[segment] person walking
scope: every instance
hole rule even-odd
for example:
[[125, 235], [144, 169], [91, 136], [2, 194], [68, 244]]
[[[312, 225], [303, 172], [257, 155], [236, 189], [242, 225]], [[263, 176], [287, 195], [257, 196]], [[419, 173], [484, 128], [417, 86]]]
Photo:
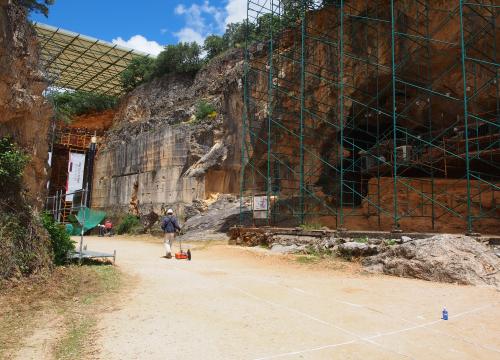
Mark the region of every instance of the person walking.
[[171, 259], [173, 254], [171, 254], [173, 242], [175, 236], [175, 232], [181, 229], [172, 209], [168, 209], [166, 217], [162, 220], [161, 227], [165, 234], [164, 239], [164, 245], [166, 253], [166, 258]]

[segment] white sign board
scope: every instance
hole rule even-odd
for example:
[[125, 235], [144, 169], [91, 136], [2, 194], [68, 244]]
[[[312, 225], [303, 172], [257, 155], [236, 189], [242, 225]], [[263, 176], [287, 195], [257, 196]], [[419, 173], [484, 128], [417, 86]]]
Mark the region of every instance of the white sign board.
[[253, 211], [267, 211], [268, 209], [268, 200], [266, 195], [262, 196], [254, 196], [253, 201]]
[[83, 184], [85, 161], [85, 154], [75, 153], [70, 153], [68, 165], [68, 177], [66, 190], [66, 194], [71, 194], [66, 196], [66, 201], [72, 201], [73, 197], [72, 193], [83, 188]]

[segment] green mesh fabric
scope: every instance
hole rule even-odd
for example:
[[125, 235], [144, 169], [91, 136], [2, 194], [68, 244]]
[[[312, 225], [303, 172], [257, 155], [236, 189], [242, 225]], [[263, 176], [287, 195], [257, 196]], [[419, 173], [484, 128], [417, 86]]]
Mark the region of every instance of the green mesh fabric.
[[91, 208], [84, 208], [80, 209], [76, 217], [80, 226], [74, 226], [72, 235], [77, 235], [81, 234], [82, 226], [84, 222], [84, 233], [92, 229], [102, 222], [106, 215], [105, 211], [100, 211], [89, 209]]
[[74, 226], [71, 224], [69, 223], [65, 225], [65, 229], [67, 233], [67, 234], [72, 235], [74, 235]]

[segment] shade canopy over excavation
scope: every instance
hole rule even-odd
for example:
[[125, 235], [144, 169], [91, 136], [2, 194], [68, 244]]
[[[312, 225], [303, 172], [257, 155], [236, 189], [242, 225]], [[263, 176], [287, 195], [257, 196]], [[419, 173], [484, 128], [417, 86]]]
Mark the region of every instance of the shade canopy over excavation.
[[73, 32], [39, 23], [35, 23], [34, 26], [36, 30], [42, 54], [41, 59], [43, 67], [51, 84], [55, 87], [101, 93], [111, 95], [117, 95], [124, 92], [119, 77], [134, 57], [149, 55], [139, 51], [129, 49]]

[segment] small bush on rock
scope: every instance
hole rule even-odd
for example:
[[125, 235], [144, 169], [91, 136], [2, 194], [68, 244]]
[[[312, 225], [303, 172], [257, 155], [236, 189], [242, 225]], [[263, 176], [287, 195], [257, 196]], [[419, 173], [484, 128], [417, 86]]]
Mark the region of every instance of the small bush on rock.
[[30, 158], [8, 138], [0, 138], [0, 188], [13, 194], [20, 190], [21, 180], [24, 169]]
[[218, 115], [217, 114], [215, 107], [210, 103], [206, 101], [202, 100], [197, 103], [195, 116], [197, 121], [203, 120], [207, 118], [214, 118]]

